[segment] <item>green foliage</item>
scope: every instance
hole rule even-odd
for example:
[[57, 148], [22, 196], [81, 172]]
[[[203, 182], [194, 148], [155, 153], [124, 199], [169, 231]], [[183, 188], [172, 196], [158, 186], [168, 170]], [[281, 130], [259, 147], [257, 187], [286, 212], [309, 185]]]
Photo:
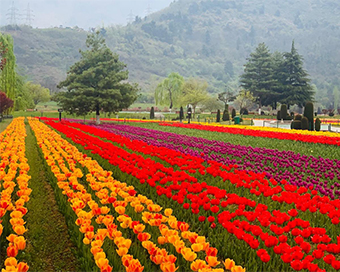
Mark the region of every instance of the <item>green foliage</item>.
[[220, 110], [218, 109], [216, 118], [216, 122], [220, 122]]
[[222, 120], [225, 121], [229, 121], [230, 119], [229, 113], [228, 110], [224, 110], [223, 113]]
[[296, 120], [301, 121], [302, 119], [302, 115], [298, 114], [296, 115], [294, 120]]
[[247, 91], [243, 89], [241, 89], [234, 103], [237, 104], [240, 108], [240, 113], [242, 108], [247, 108], [251, 107], [256, 100], [256, 99], [250, 91]]
[[39, 84], [34, 84], [31, 82], [26, 82], [23, 87], [24, 92], [26, 92], [33, 102], [34, 106], [41, 102], [46, 102], [50, 101], [51, 98], [49, 89], [43, 87]]
[[302, 129], [302, 121], [300, 120], [295, 120], [294, 119], [293, 124], [294, 129]]
[[150, 119], [154, 119], [155, 117], [154, 107], [151, 107], [150, 114]]
[[215, 97], [210, 97], [205, 100], [201, 102], [201, 110], [207, 110], [211, 112], [216, 111], [220, 108], [223, 107], [222, 103], [214, 98]]
[[232, 111], [232, 115], [231, 113], [233, 119], [236, 115], [236, 111], [233, 107]]
[[185, 82], [182, 88], [182, 93], [180, 98], [180, 102], [182, 105], [186, 105], [190, 104], [191, 105], [193, 110], [193, 114], [195, 115], [197, 105], [202, 102], [209, 98], [209, 96], [207, 92], [208, 84], [206, 81], [201, 81], [197, 79], [191, 78], [186, 81]]
[[180, 107], [180, 111], [179, 116], [181, 122], [184, 118], [184, 111], [182, 106]]
[[228, 103], [233, 101], [237, 98], [236, 97], [233, 91], [232, 91], [228, 88], [226, 89], [228, 90], [218, 94], [218, 100], [224, 103], [225, 105], [225, 109], [228, 109]]
[[278, 110], [277, 113], [277, 120], [281, 120], [281, 110]]
[[314, 130], [314, 106], [312, 102], [307, 102], [305, 105], [304, 114], [304, 118], [305, 116], [308, 120], [308, 129], [312, 131]]
[[309, 126], [309, 121], [307, 117], [303, 117], [301, 121], [301, 126], [302, 130], [308, 130]]
[[81, 59], [70, 68], [67, 78], [59, 84], [58, 88], [66, 87], [68, 91], [59, 93], [56, 98], [62, 108], [69, 113], [79, 115], [83, 115], [95, 111], [99, 118], [99, 111], [102, 110], [108, 113], [115, 113], [130, 106], [137, 98], [137, 93], [139, 89], [137, 85], [128, 83], [128, 72], [124, 63], [120, 61], [117, 54], [113, 54], [110, 49], [106, 46], [104, 39], [98, 31], [96, 34], [89, 34], [86, 43], [88, 50], [84, 51], [80, 50], [81, 55]]
[[156, 105], [170, 105], [169, 108], [172, 109], [174, 105], [175, 107], [179, 105], [179, 101], [182, 93], [184, 82], [184, 78], [180, 75], [177, 73], [171, 73], [169, 76], [160, 83], [158, 85], [155, 91], [155, 99]]
[[280, 119], [287, 120], [288, 115], [287, 110], [287, 105], [283, 104], [281, 105], [280, 114]]
[[315, 129], [316, 131], [320, 131], [321, 127], [321, 120], [318, 118], [316, 118], [315, 123]]

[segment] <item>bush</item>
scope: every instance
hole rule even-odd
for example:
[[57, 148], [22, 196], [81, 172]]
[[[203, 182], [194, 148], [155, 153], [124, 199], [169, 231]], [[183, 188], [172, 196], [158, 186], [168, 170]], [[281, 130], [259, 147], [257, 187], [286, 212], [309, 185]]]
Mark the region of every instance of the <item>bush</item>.
[[249, 115], [249, 113], [247, 109], [248, 108], [241, 108], [240, 113], [242, 115]]
[[293, 128], [296, 129], [302, 129], [302, 124], [301, 120], [294, 120], [293, 123]]
[[180, 107], [179, 120], [183, 120], [184, 118], [184, 111], [182, 106]]
[[229, 121], [230, 119], [229, 113], [228, 110], [224, 110], [222, 118], [223, 121]]
[[313, 107], [314, 107], [312, 102], [307, 102], [305, 106], [304, 112], [304, 116], [308, 119], [308, 125], [307, 129], [312, 130], [314, 130], [314, 111]]
[[302, 130], [308, 130], [309, 126], [309, 121], [307, 117], [303, 117], [301, 121], [301, 126]]
[[286, 104], [282, 104], [281, 106], [280, 113], [280, 119], [287, 120], [287, 114], [288, 116], [287, 110], [287, 106]]
[[294, 112], [291, 112], [290, 115], [292, 118], [293, 120], [295, 115]]
[[277, 112], [277, 120], [281, 120], [281, 112], [279, 109]]
[[298, 120], [301, 121], [302, 120], [302, 116], [299, 114], [296, 115], [294, 120]]
[[333, 117], [334, 115], [334, 111], [330, 111], [329, 114], [330, 117]]
[[220, 110], [217, 111], [216, 122], [220, 122]]
[[150, 114], [150, 119], [154, 119], [155, 118], [154, 111], [154, 107], [151, 107]]
[[233, 107], [232, 112], [232, 117], [233, 119], [236, 115], [236, 111]]
[[321, 127], [321, 120], [318, 118], [316, 118], [315, 123], [315, 129], [316, 131], [320, 131]]

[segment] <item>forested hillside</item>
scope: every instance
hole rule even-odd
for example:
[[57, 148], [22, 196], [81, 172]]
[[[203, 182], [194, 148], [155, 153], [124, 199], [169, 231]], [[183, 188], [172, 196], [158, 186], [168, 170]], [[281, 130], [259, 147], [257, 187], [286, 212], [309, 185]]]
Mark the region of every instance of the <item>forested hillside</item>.
[[[200, 77], [209, 81], [211, 93], [223, 90], [226, 83], [235, 88], [239, 85], [238, 78], [249, 55], [260, 42], [265, 42], [271, 51], [289, 51], [293, 38], [298, 52], [305, 58], [305, 67], [318, 89], [316, 99], [326, 107], [332, 99], [332, 89], [340, 83], [338, 77], [340, 70], [340, 24], [338, 19], [340, 14], [340, 2], [333, 0], [304, 0], [300, 1], [256, 0], [225, 1], [219, 0], [181, 0], [171, 4], [169, 7], [146, 18], [136, 18], [135, 22], [125, 27], [108, 27], [100, 29], [111, 49], [119, 54], [122, 61], [128, 64], [130, 72], [130, 81], [139, 83], [146, 95], [143, 99], [148, 100], [157, 83], [171, 72], [177, 72], [186, 77]], [[80, 29], [34, 29], [22, 27], [18, 30], [12, 30], [8, 26], [4, 30], [14, 36], [15, 50], [19, 68], [43, 85], [54, 90], [57, 83], [64, 78], [67, 68], [80, 57], [78, 50], [83, 47], [87, 33]]]

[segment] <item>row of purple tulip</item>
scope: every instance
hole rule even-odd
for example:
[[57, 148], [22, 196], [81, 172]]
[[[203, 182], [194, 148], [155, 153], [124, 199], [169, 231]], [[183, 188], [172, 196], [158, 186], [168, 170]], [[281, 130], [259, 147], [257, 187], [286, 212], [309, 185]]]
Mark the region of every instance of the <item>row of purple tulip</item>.
[[226, 142], [210, 140], [201, 138], [166, 132], [125, 125], [120, 125], [107, 123], [99, 126], [101, 129], [125, 136], [133, 140], [140, 140], [152, 145], [165, 147], [208, 160], [212, 160], [220, 162], [224, 164], [238, 164], [240, 169], [251, 171], [258, 173], [266, 172], [267, 178], [273, 178], [277, 180], [285, 179], [291, 184], [307, 187], [312, 186], [323, 195], [327, 195], [332, 199], [339, 198], [340, 194], [338, 179], [340, 181], [340, 160], [333, 160], [326, 158], [301, 155], [292, 151], [281, 151], [270, 149], [238, 145], [234, 145]]

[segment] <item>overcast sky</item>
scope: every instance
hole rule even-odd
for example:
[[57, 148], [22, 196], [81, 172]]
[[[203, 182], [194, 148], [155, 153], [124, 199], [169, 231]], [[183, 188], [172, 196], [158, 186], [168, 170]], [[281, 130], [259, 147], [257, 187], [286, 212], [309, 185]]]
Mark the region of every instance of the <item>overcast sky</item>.
[[[61, 25], [70, 27], [77, 26], [86, 29], [93, 27], [104, 25], [120, 24], [122, 25], [126, 24], [130, 13], [143, 17], [147, 14], [148, 6], [152, 12], [160, 10], [168, 6], [174, 0], [84, 0], [0, 0], [0, 25], [5, 25], [10, 23], [11, 14], [15, 14], [17, 24], [25, 24], [28, 17], [28, 4], [32, 19], [32, 26], [42, 28]], [[15, 12], [11, 12], [12, 5], [14, 2]]]

